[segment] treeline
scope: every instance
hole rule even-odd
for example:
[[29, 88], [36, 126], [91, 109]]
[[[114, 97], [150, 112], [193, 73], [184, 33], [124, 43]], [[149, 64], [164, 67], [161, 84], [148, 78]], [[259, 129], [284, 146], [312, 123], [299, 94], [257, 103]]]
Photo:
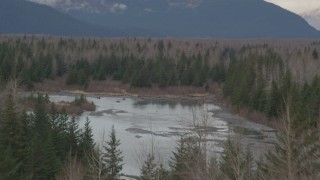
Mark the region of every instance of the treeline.
[[[0, 81], [2, 85], [14, 80], [28, 88], [47, 79], [64, 78], [67, 85], [76, 85], [87, 88], [92, 80], [102, 81], [109, 78], [129, 84], [133, 87], [140, 87], [195, 86], [208, 89], [211, 81], [220, 83], [224, 94], [235, 107], [246, 107], [253, 111], [263, 112], [271, 118], [276, 118], [284, 122], [284, 130], [279, 133], [278, 145], [260, 161], [255, 164], [249, 150], [245, 152], [238, 141], [230, 140], [226, 142], [224, 153], [221, 159], [210, 158], [203, 143], [196, 137], [182, 137], [170, 163], [170, 169], [166, 169], [160, 164], [156, 163], [153, 154], [149, 155], [141, 169], [141, 179], [311, 179], [317, 179], [319, 166], [320, 80], [318, 76], [320, 67], [318, 42], [294, 42], [282, 46], [254, 43], [248, 45], [229, 42], [156, 40], [138, 40], [134, 39], [116, 40], [72, 39], [28, 37], [9, 38], [0, 41]], [[98, 177], [107, 179], [118, 178], [121, 171], [121, 151], [117, 148], [120, 143], [116, 138], [114, 128], [110, 135], [110, 139], [101, 150], [94, 148], [91, 129], [88, 120], [83, 130], [79, 129], [75, 118], [69, 118], [64, 111], [60, 112], [42, 96], [37, 97], [34, 113], [18, 112], [13, 98], [10, 96], [1, 111], [0, 130], [0, 179], [62, 179], [66, 177], [73, 179], [82, 174], [84, 179], [94, 179]]]
[[64, 79], [66, 85], [74, 85], [85, 88], [89, 87], [92, 80], [103, 81], [109, 79], [120, 81], [133, 87], [157, 87], [164, 88], [170, 86], [190, 86], [201, 87], [209, 91], [211, 82], [217, 82], [221, 84], [225, 96], [229, 98], [233, 105], [240, 108], [247, 107], [251, 110], [262, 112], [272, 118], [279, 118], [284, 106], [283, 102], [290, 98], [290, 104], [296, 110], [292, 111], [296, 126], [301, 126], [300, 122], [304, 122], [304, 127], [317, 127], [319, 123], [319, 84], [320, 63], [318, 54], [319, 48], [319, 43], [315, 41], [281, 41], [277, 42], [269, 41], [264, 42], [238, 41], [181, 40], [169, 39], [162, 40], [142, 39], [74, 39], [47, 37], [5, 37], [0, 44], [0, 82], [4, 84], [13, 80], [31, 89], [35, 83], [40, 83], [46, 79], [55, 79], [59, 77]]
[[[77, 179], [79, 173], [83, 173], [86, 175], [81, 179], [96, 179], [97, 174], [95, 167], [101, 166], [101, 170], [100, 174], [109, 179], [113, 179], [117, 173], [121, 170], [122, 166], [118, 163], [121, 158], [121, 152], [116, 151], [119, 142], [115, 137], [115, 132], [113, 128], [109, 140], [104, 143], [102, 152], [97, 151], [93, 138], [92, 131], [89, 120], [87, 119], [83, 128], [78, 128], [78, 122], [75, 117], [69, 118], [64, 110], [58, 111], [54, 104], [50, 103], [47, 98], [41, 95], [36, 96], [36, 103], [33, 112], [22, 112], [18, 111], [11, 95], [7, 99], [5, 106], [1, 111], [0, 122], [0, 179], [7, 180], [24, 179], [22, 180], [33, 179]], [[113, 159], [116, 152], [120, 159]], [[100, 164], [95, 159], [101, 159]]]
[[[91, 102], [87, 100], [86, 96], [84, 94], [80, 94], [80, 96], [75, 96], [74, 100], [70, 102], [61, 101], [57, 103], [55, 103], [55, 108], [59, 111], [63, 110], [63, 112], [68, 114], [69, 115], [80, 115], [85, 111], [93, 111], [96, 109], [96, 105], [91, 101]], [[32, 93], [28, 96], [24, 97], [15, 97], [17, 101], [17, 105], [18, 109], [26, 109], [27, 111], [31, 110], [30, 111], [34, 109], [36, 104], [37, 104], [38, 95]], [[46, 102], [49, 102], [49, 96], [46, 94], [44, 97]]]
[[[65, 82], [69, 85], [76, 84], [86, 87], [90, 84], [90, 79], [95, 79], [102, 80], [108, 77], [128, 83], [134, 86], [149, 86], [154, 85], [162, 87], [173, 85], [185, 85], [204, 86], [208, 80], [216, 79], [218, 75], [223, 77], [224, 69], [218, 69], [213, 67], [217, 64], [224, 63], [227, 70], [231, 58], [235, 57], [240, 58], [248, 57], [252, 54], [256, 54], [260, 56], [270, 56], [269, 54], [275, 54], [283, 59], [284, 69], [289, 69], [292, 73], [293, 79], [299, 83], [310, 80], [315, 74], [319, 73], [320, 65], [318, 61], [318, 55], [319, 47], [317, 42], [311, 41], [284, 42], [262, 41], [221, 41], [199, 40], [186, 40], [166, 39], [162, 40], [154, 39], [86, 39], [25, 36], [23, 37], [2, 37], [0, 40], [0, 79], [3, 84], [14, 78], [18, 78], [20, 83], [30, 88], [36, 83], [41, 82], [45, 79], [53, 79], [63, 76], [68, 76]], [[147, 73], [151, 76], [144, 77], [146, 82], [142, 81], [141, 77]], [[233, 56], [227, 56], [231, 51]], [[280, 78], [275, 75], [273, 79]]]
[[[66, 75], [65, 83], [68, 85], [78, 85], [84, 87], [88, 87], [91, 79], [98, 80], [105, 80], [107, 77], [127, 83], [134, 87], [150, 87], [157, 84], [161, 87], [172, 86], [172, 85], [203, 86], [209, 77], [210, 71], [209, 58], [209, 54], [203, 55], [199, 53], [187, 56], [185, 52], [179, 53], [178, 61], [177, 59], [166, 56], [165, 46], [162, 41], [157, 42], [155, 49], [156, 55], [148, 59], [139, 55], [134, 56], [132, 52], [121, 54], [111, 53], [109, 56], [102, 51], [93, 52], [100, 55], [88, 58], [83, 56], [77, 57], [67, 57], [69, 44], [64, 42], [64, 40], [60, 40], [57, 48], [48, 48], [54, 45], [43, 39], [35, 42], [36, 45], [31, 44], [18, 40], [14, 43], [4, 42], [0, 43], [0, 63], [1, 67], [0, 74], [0, 79], [3, 84], [14, 78], [18, 78], [20, 84], [32, 88], [34, 83], [39, 83], [46, 79], [54, 79]], [[106, 51], [123, 46], [120, 42], [120, 45], [111, 45]], [[76, 50], [71, 49], [70, 53], [74, 56]], [[93, 50], [94, 44], [90, 49], [86, 51]], [[85, 42], [84, 45], [90, 44], [90, 42]], [[79, 47], [78, 51], [83, 49]]]
[[[112, 127], [108, 140], [102, 144], [96, 145], [92, 138], [92, 131], [88, 118], [83, 128], [79, 128], [75, 118], [69, 118], [63, 111], [59, 113], [51, 103], [44, 97], [39, 94], [35, 110], [31, 113], [21, 112], [16, 111], [12, 96], [8, 97], [5, 107], [1, 110], [0, 127], [0, 179], [55, 179], [59, 180], [66, 179], [85, 180], [103, 179], [110, 180], [119, 179], [123, 176], [122, 172], [123, 160], [122, 152], [119, 148], [120, 142], [116, 135], [116, 129]], [[240, 128], [240, 136], [234, 137], [230, 136], [224, 143], [224, 149], [220, 158], [215, 157], [209, 150], [208, 142], [203, 140], [208, 138], [206, 121], [200, 116], [194, 120], [195, 124], [194, 128], [202, 127], [192, 134], [182, 135], [178, 141], [167, 167], [157, 161], [155, 155], [156, 147], [152, 147], [153, 151], [146, 155], [140, 171], [140, 176], [132, 178], [144, 180], [186, 180], [203, 179], [207, 180], [234, 179], [242, 180], [279, 179], [315, 179], [319, 178], [320, 158], [320, 150], [319, 131], [314, 129], [306, 133], [302, 133], [291, 126], [292, 122], [290, 106], [285, 106], [284, 113], [281, 120], [283, 124], [279, 131], [274, 149], [272, 149], [259, 160], [255, 161], [249, 147], [243, 147]]]
[[[286, 68], [284, 62], [280, 56], [270, 51], [266, 56], [262, 56], [255, 54], [242, 58], [235, 58], [231, 59], [226, 75], [217, 80], [223, 82], [223, 92], [226, 97], [228, 97], [233, 105], [240, 108], [247, 107], [251, 110], [262, 112], [271, 118], [280, 118], [284, 111], [286, 105], [290, 106], [293, 120], [293, 126], [302, 130], [319, 128], [320, 106], [320, 80], [318, 75], [315, 75], [310, 82], [299, 83], [294, 80], [290, 69]], [[224, 69], [222, 65], [220, 69]]]
[[134, 87], [151, 87], [155, 85], [160, 87], [164, 87], [177, 85], [192, 86], [196, 86], [201, 87], [205, 85], [210, 76], [210, 67], [208, 61], [204, 59], [201, 55], [191, 57], [187, 57], [183, 54], [178, 60], [169, 59], [159, 56], [152, 60], [139, 59], [133, 56], [121, 58], [119, 57], [100, 57], [91, 64], [85, 60], [80, 60], [70, 67], [70, 70], [67, 74], [66, 82], [69, 86], [74, 84], [86, 87], [88, 86], [90, 79], [99, 80], [104, 80], [108, 77], [110, 77], [114, 80], [118, 80], [129, 84]]

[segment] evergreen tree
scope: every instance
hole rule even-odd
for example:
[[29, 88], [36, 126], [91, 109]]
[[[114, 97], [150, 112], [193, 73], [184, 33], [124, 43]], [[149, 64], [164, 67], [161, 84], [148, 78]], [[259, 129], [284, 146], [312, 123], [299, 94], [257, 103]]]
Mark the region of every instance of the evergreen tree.
[[186, 150], [185, 140], [182, 138], [181, 137], [178, 143], [178, 147], [177, 147], [175, 152], [173, 152], [173, 156], [169, 162], [169, 166], [170, 165], [173, 178], [173, 179], [178, 180], [182, 179], [183, 170], [184, 171], [185, 171], [187, 167], [186, 166], [186, 162], [185, 164], [186, 159], [186, 157], [185, 159], [187, 148]]
[[118, 179], [120, 174], [119, 173], [121, 172], [123, 164], [122, 163], [123, 160], [122, 151], [119, 149], [120, 141], [116, 136], [116, 132], [114, 128], [114, 126], [112, 126], [111, 132], [109, 136], [110, 140], [104, 145], [104, 149], [105, 151], [103, 155], [103, 159], [106, 169], [105, 169], [107, 176], [108, 179]]
[[94, 150], [94, 148], [95, 144], [93, 139], [92, 128], [91, 128], [89, 119], [87, 117], [84, 127], [80, 136], [80, 143], [79, 147], [81, 152], [80, 153], [80, 157], [84, 156], [84, 154], [91, 154]]
[[69, 152], [70, 147], [68, 143], [69, 142], [68, 135], [68, 121], [69, 119], [67, 115], [64, 111], [58, 112], [54, 105], [55, 104], [52, 104], [51, 109], [49, 113], [50, 121], [52, 128], [52, 136], [51, 136], [54, 148], [56, 152], [58, 158], [63, 162], [67, 159], [67, 155]]
[[56, 61], [56, 75], [60, 77], [61, 76], [65, 74], [66, 70], [66, 65], [63, 59], [58, 55], [57, 54]]
[[312, 52], [312, 55], [313, 59], [317, 60], [319, 57], [318, 52], [315, 48]]
[[156, 165], [154, 161], [154, 156], [152, 154], [148, 154], [147, 158], [143, 165], [142, 166], [140, 175], [140, 179], [143, 180], [156, 180], [156, 176], [157, 172], [156, 173], [157, 168], [156, 170]]
[[51, 128], [48, 115], [46, 109], [47, 105], [45, 99], [42, 95], [38, 94], [37, 98], [36, 99], [36, 103], [34, 111], [34, 116], [33, 118], [35, 131], [34, 132], [35, 138], [40, 141], [42, 140], [46, 140], [47, 137], [50, 132]]
[[270, 92], [268, 97], [267, 111], [267, 115], [270, 117], [276, 117], [281, 113], [283, 109], [282, 109], [281, 105], [283, 101], [281, 94], [281, 93], [277, 84], [274, 80], [272, 83], [271, 92]]
[[60, 171], [63, 164], [64, 163], [58, 155], [57, 152], [57, 148], [54, 142], [53, 143], [54, 139], [53, 133], [50, 133], [48, 138], [48, 142], [46, 143], [44, 147], [45, 161], [44, 161], [45, 163], [44, 168], [45, 166], [46, 175], [47, 179], [54, 179], [55, 175]]
[[236, 141], [235, 140], [231, 140], [230, 136], [227, 141], [226, 141], [224, 145], [224, 149], [220, 163], [220, 169], [223, 175], [222, 174], [223, 179], [239, 180], [243, 179], [254, 179], [253, 172], [253, 159], [251, 153], [249, 149], [245, 152], [242, 151], [240, 143], [240, 139]]
[[76, 118], [73, 116], [68, 124], [68, 128], [67, 133], [68, 139], [69, 151], [71, 151], [71, 153], [72, 157], [73, 157], [78, 154], [79, 150], [79, 144], [80, 134], [80, 130], [78, 129], [78, 125], [76, 121]]
[[56, 108], [54, 103], [51, 103], [50, 110], [49, 114], [48, 112], [49, 118], [49, 120], [51, 128], [55, 131], [58, 131], [59, 115], [59, 114]]
[[137, 72], [132, 76], [131, 82], [131, 86], [136, 87], [151, 87], [151, 80], [149, 75], [149, 71], [146, 66], [143, 66], [141, 69], [135, 71]]
[[1, 137], [1, 141], [5, 141], [2, 143], [7, 146], [13, 146], [14, 149], [19, 148], [15, 146], [17, 146], [19, 142], [17, 142], [17, 138], [18, 138], [16, 134], [20, 130], [19, 127], [21, 127], [21, 123], [19, 123], [19, 118], [18, 120], [17, 114], [15, 108], [15, 104], [13, 100], [12, 95], [9, 95], [7, 100], [6, 102], [6, 106], [3, 112], [2, 111], [1, 123], [1, 127], [0, 125], [1, 130], [0, 132], [2, 136]]
[[319, 131], [310, 129], [307, 133], [302, 133], [292, 128], [292, 121], [290, 113], [290, 107], [286, 105], [285, 109], [285, 113], [282, 118], [283, 123], [283, 127], [277, 135], [277, 142], [279, 142], [275, 144], [275, 150], [267, 153], [265, 157], [265, 161], [259, 163], [259, 168], [260, 176], [266, 176], [272, 179], [288, 179], [292, 180], [297, 179], [316, 179], [319, 175], [320, 162], [319, 160], [320, 154]]
[[9, 95], [7, 100], [5, 109], [2, 113], [2, 115], [0, 125], [0, 146], [9, 147], [12, 154], [13, 156], [14, 154], [15, 161], [20, 164], [20, 169], [18, 169], [19, 173], [22, 174], [25, 170], [25, 164], [26, 158], [29, 152], [28, 145], [28, 129], [27, 125], [23, 116], [18, 115], [15, 108], [15, 103], [14, 103], [11, 95]]
[[155, 163], [155, 159], [153, 155], [150, 153], [149, 153], [146, 160], [144, 162], [141, 168], [140, 175], [140, 179], [143, 180], [164, 180], [169, 179], [169, 177], [168, 173], [165, 169], [162, 164], [158, 165]]
[[264, 82], [262, 78], [258, 78], [256, 84], [256, 88], [255, 86], [250, 96], [249, 105], [249, 107], [255, 110], [262, 112], [265, 110], [266, 104], [267, 99], [265, 90], [265, 86]]
[[10, 147], [11, 146], [7, 146], [7, 148], [4, 148], [3, 145], [0, 145], [0, 152], [1, 150], [0, 157], [0, 180], [12, 180], [19, 179], [19, 171], [21, 167], [21, 161], [19, 164], [19, 161], [14, 156]]
[[71, 70], [70, 70], [67, 76], [66, 80], [66, 84], [68, 85], [72, 85], [77, 84], [78, 80], [77, 81], [78, 75], [78, 71], [74, 69], [73, 69]]
[[190, 175], [197, 175], [198, 172], [199, 174], [199, 170], [207, 169], [205, 165], [203, 166], [202, 162], [205, 162], [199, 147], [197, 143], [194, 138], [190, 137], [185, 138], [181, 137], [178, 143], [178, 147], [177, 147], [175, 152], [173, 152], [173, 156], [169, 162], [169, 166], [171, 167], [172, 178], [175, 180], [180, 180], [188, 178], [191, 178]]
[[31, 116], [33, 129], [33, 134], [32, 138], [31, 147], [30, 167], [33, 174], [33, 179], [54, 179], [54, 174], [58, 170], [56, 162], [56, 152], [53, 146], [52, 135], [52, 131], [50, 123], [49, 116], [46, 110], [47, 105], [44, 97], [39, 94], [37, 98], [34, 112]]
[[212, 79], [217, 82], [220, 83], [225, 81], [226, 79], [227, 71], [226, 73], [225, 63], [224, 65], [223, 60], [220, 60], [220, 62], [218, 64], [214, 65], [211, 71]]

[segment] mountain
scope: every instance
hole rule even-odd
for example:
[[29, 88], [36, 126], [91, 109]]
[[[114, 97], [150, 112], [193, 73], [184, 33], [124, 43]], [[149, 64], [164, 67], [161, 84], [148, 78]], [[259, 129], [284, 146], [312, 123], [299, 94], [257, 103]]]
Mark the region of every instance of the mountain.
[[70, 2], [67, 9], [65, 3], [63, 7], [57, 5], [56, 7], [79, 19], [97, 24], [123, 28], [123, 29], [135, 27], [152, 31], [157, 32], [163, 36], [186, 37], [202, 37], [225, 38], [320, 38], [320, 32], [311, 26], [301, 17], [276, 5], [260, 0], [162, 0], [117, 0], [99, 1], [90, 0], [72, 1], [58, 0], [61, 2]]
[[[26, 0], [0, 0], [0, 33], [46, 34], [72, 36], [97, 36], [101, 37], [112, 36], [141, 36], [164, 37], [227, 38], [320, 38], [320, 32], [313, 28], [301, 17], [280, 7], [262, 0]], [[37, 4], [32, 2], [42, 3]]]
[[307, 21], [315, 27], [315, 28], [320, 29], [320, 8], [307, 12], [305, 12], [301, 14]]
[[64, 36], [98, 36], [102, 37], [119, 36], [124, 36], [124, 33], [114, 28], [109, 28], [101, 26], [89, 24], [76, 19], [68, 15], [47, 6], [25, 1], [26, 0], [0, 0], [0, 34], [46, 34]]

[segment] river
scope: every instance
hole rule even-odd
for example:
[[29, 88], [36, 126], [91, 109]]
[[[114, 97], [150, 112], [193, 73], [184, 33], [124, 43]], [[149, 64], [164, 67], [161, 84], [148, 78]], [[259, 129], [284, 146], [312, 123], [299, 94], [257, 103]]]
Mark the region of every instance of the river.
[[[132, 97], [100, 97], [92, 95], [87, 97], [87, 101], [93, 101], [96, 106], [96, 112], [85, 112], [78, 118], [79, 126], [83, 127], [86, 118], [90, 118], [94, 139], [97, 145], [101, 145], [103, 141], [107, 141], [112, 126], [115, 127], [117, 137], [119, 138], [121, 143], [120, 148], [123, 152], [124, 160], [123, 173], [131, 175], [139, 175], [141, 166], [147, 155], [153, 150], [157, 163], [162, 163], [166, 166], [176, 146], [176, 143], [179, 139], [181, 134], [191, 134], [200, 131], [195, 131], [194, 124], [200, 122], [199, 127], [204, 121], [207, 128], [207, 135], [208, 149], [209, 153], [218, 156], [223, 150], [223, 141], [227, 139], [229, 135], [239, 137], [241, 131], [242, 143], [244, 147], [250, 146], [255, 157], [257, 158], [274, 144], [275, 140], [275, 134], [274, 130], [264, 125], [252, 122], [236, 115], [231, 114], [219, 106], [212, 104], [199, 104], [188, 102], [176, 102], [168, 100], [154, 100]], [[54, 102], [74, 100], [75, 94], [67, 94], [59, 95], [50, 95], [50, 100]]]

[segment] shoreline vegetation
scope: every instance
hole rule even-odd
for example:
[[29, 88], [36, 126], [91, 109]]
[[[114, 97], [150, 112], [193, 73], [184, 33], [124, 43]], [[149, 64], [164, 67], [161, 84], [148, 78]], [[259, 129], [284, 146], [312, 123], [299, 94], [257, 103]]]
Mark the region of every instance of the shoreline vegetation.
[[[210, 87], [207, 91], [203, 88], [193, 87], [179, 87], [153, 88], [132, 88], [119, 82], [112, 80], [107, 80], [103, 82], [95, 81], [91, 82], [90, 86], [84, 89], [80, 87], [74, 86], [71, 87], [67, 86], [55, 86], [61, 79], [56, 81], [54, 80], [47, 80], [40, 84], [36, 84], [32, 92], [38, 92], [44, 94], [58, 94], [74, 96], [78, 96], [82, 94], [86, 96], [94, 96], [98, 98], [103, 96], [118, 97], [123, 97], [138, 98], [143, 100], [160, 101], [186, 102], [201, 103], [211, 103], [217, 105], [227, 111], [245, 118], [253, 122], [263, 124], [274, 129], [279, 129], [282, 125], [275, 119], [271, 119], [264, 114], [260, 112], [250, 110], [244, 107], [240, 108], [232, 105], [231, 101], [226, 97], [224, 97], [222, 88], [219, 84], [214, 82], [210, 83]], [[101, 89], [98, 88], [103, 86], [104, 87], [111, 87], [113, 88]], [[28, 92], [27, 90], [24, 92]]]
[[[123, 156], [119, 148], [120, 142], [113, 126], [108, 139], [101, 146], [95, 145], [89, 119], [86, 120], [85, 125], [81, 130], [78, 126], [75, 117], [69, 118], [65, 113], [57, 111], [53, 105], [50, 109], [44, 108], [48, 97], [38, 94], [34, 112], [30, 114], [17, 112], [11, 95], [9, 95], [6, 105], [2, 112], [3, 121], [0, 127], [0, 148], [4, 148], [4, 152], [0, 157], [0, 162], [8, 165], [3, 167], [6, 179], [16, 179], [20, 176], [24, 179], [31, 179], [35, 177], [46, 177], [43, 179], [64, 179], [72, 176], [72, 179], [80, 180], [86, 177], [93, 179], [100, 179], [97, 177], [111, 177], [101, 179], [118, 179], [126, 176], [121, 173]], [[169, 168], [165, 167], [161, 162], [157, 162], [154, 151], [149, 152], [142, 163], [139, 177], [132, 177], [136, 179], [152, 179], [156, 176], [158, 180], [174, 180], [178, 179], [191, 180], [203, 177], [214, 179], [282, 179], [290, 175], [290, 180], [295, 180], [297, 176], [303, 179], [316, 179], [319, 175], [318, 168], [319, 152], [318, 131], [301, 137], [297, 136], [291, 127], [290, 111], [288, 107], [283, 120], [285, 129], [280, 130], [278, 138], [279, 143], [275, 144], [275, 151], [269, 151], [258, 161], [254, 160], [250, 147], [244, 147], [241, 143], [242, 136], [230, 137], [225, 141], [221, 159], [211, 157], [207, 150], [207, 142], [203, 141], [209, 135], [204, 131], [198, 131], [193, 134], [181, 135], [169, 161]], [[206, 117], [199, 117], [194, 119], [195, 123], [194, 127], [206, 127]], [[299, 151], [299, 147], [304, 149], [307, 151]], [[9, 148], [5, 149], [6, 145], [9, 144]], [[13, 137], [7, 135], [13, 133]], [[280, 171], [274, 171], [275, 167]], [[303, 141], [306, 137], [308, 142]], [[24, 163], [17, 163], [18, 160]], [[20, 132], [16, 134], [11, 132]]]
[[[117, 147], [120, 143], [115, 136], [114, 128], [105, 149], [95, 149], [89, 120], [87, 119], [85, 129], [79, 129], [75, 117], [69, 118], [65, 112], [57, 112], [54, 106], [46, 108], [48, 97], [38, 96], [34, 112], [29, 114], [16, 108], [16, 93], [19, 86], [24, 91], [47, 92], [83, 92], [87, 93], [102, 92], [113, 96], [121, 94], [138, 98], [168, 98], [178, 101], [194, 99], [203, 102], [212, 102], [234, 113], [249, 119], [278, 129], [277, 138], [278, 142], [273, 150], [264, 155], [260, 161], [254, 163], [249, 148], [241, 147], [240, 137], [230, 137], [225, 143], [221, 161], [216, 159], [209, 160], [205, 143], [206, 129], [188, 137], [182, 137], [178, 144], [168, 171], [164, 170], [163, 165], [154, 163], [154, 154], [150, 153], [141, 169], [141, 179], [151, 179], [167, 174], [169, 179], [196, 179], [200, 177], [211, 179], [319, 179], [320, 135], [320, 43], [319, 39], [309, 40], [235, 40], [123, 38], [116, 39], [76, 38], [35, 36], [0, 36], [0, 87], [8, 86], [7, 93], [12, 95], [5, 98], [0, 98], [1, 109], [0, 136], [0, 172], [6, 172], [8, 179], [52, 179], [56, 177], [68, 177], [70, 168], [74, 166], [74, 172], [83, 172], [83, 177], [93, 175], [110, 179], [117, 179], [121, 170], [110, 173], [110, 167], [106, 168], [102, 165], [120, 165], [107, 161], [101, 162], [101, 155], [109, 156], [119, 154], [118, 159], [123, 158]], [[205, 117], [200, 123], [207, 122]]]
[[45, 105], [48, 110], [53, 104], [58, 111], [62, 111], [69, 115], [76, 116], [74, 115], [78, 116], [80, 115], [85, 111], [95, 111], [96, 107], [96, 106], [93, 102], [89, 102], [86, 98], [86, 93], [77, 94], [73, 94], [75, 98], [73, 101], [69, 102], [66, 101], [52, 102], [49, 99], [49, 94], [53, 94], [50, 92], [35, 92], [37, 93], [31, 92], [23, 92], [29, 94], [28, 96], [21, 97], [19, 100], [21, 108], [21, 109], [30, 110], [34, 110], [37, 102], [37, 97], [40, 93], [41, 94], [45, 97], [44, 98]]
[[[176, 96], [201, 95], [208, 93], [213, 94], [222, 94], [226, 101], [219, 99], [228, 108], [237, 114], [248, 116], [252, 120], [264, 122], [276, 128], [284, 110], [284, 101], [291, 97], [293, 125], [298, 127], [313, 128], [318, 126], [320, 102], [319, 98], [320, 94], [319, 88], [320, 82], [320, 65], [319, 61], [320, 41], [316, 40], [224, 40], [196, 39], [157, 39], [129, 38], [109, 39], [52, 37], [40, 36], [2, 36], [0, 40], [0, 79], [1, 85], [12, 84], [24, 87], [28, 90], [51, 92], [83, 89], [87, 92], [105, 92], [130, 95], [157, 96], [165, 89], [165, 95], [171, 98]], [[219, 93], [211, 91], [220, 91]]]

